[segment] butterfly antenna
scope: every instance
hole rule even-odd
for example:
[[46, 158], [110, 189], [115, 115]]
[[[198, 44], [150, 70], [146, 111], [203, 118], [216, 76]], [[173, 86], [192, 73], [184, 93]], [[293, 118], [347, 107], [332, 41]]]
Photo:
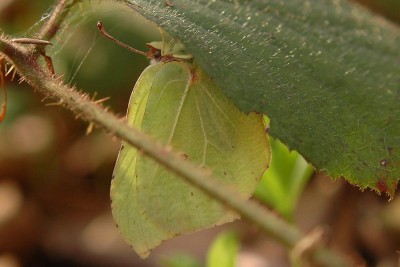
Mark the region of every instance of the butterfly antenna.
[[97, 26], [97, 27], [101, 34], [115, 43], [133, 52], [144, 56], [148, 58], [148, 57], [147, 53], [136, 49], [130, 46], [123, 43], [112, 36], [105, 30], [101, 21], [98, 21]]

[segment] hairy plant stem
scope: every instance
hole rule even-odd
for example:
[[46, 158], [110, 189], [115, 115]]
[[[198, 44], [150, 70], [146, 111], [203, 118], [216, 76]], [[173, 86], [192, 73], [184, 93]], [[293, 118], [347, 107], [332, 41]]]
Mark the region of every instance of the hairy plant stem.
[[70, 9], [78, 0], [60, 0], [54, 7], [52, 12], [50, 16], [38, 33], [36, 37], [39, 39], [47, 40], [51, 40], [56, 34], [57, 32], [60, 28], [62, 23], [66, 17]]

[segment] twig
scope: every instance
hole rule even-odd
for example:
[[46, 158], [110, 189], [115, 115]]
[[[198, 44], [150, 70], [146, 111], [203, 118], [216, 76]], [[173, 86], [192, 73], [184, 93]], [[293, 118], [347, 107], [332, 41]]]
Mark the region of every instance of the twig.
[[62, 23], [66, 17], [70, 9], [78, 0], [59, 0], [57, 4], [55, 5], [50, 17], [44, 24], [40, 31], [36, 34], [36, 38], [17, 38], [11, 39], [13, 43], [31, 45], [25, 49], [30, 49], [31, 56], [31, 60], [36, 61], [41, 54], [43, 56], [49, 71], [53, 77], [55, 76], [55, 72], [53, 64], [51, 57], [47, 56], [45, 50], [46, 46], [52, 44], [50, 41], [55, 35], [60, 28]]
[[55, 36], [57, 32], [60, 28], [62, 23], [67, 15], [70, 9], [78, 0], [60, 0], [55, 6], [51, 14], [51, 15], [37, 34], [37, 38], [39, 39], [46, 40], [51, 40]]

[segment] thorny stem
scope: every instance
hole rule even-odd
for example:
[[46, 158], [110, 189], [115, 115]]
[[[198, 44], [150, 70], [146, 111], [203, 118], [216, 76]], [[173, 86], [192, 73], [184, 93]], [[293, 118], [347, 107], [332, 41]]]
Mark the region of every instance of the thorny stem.
[[31, 50], [32, 56], [31, 60], [36, 61], [41, 54], [43, 56], [49, 71], [52, 75], [56, 75], [51, 57], [47, 56], [45, 50], [46, 46], [51, 44], [50, 40], [54, 37], [60, 28], [62, 23], [66, 17], [70, 9], [78, 0], [59, 0], [57, 4], [54, 7], [52, 12], [50, 16], [38, 33], [37, 33], [35, 38], [19, 38], [11, 39], [11, 41], [15, 43], [20, 44], [31, 45], [26, 47]]
[[[258, 225], [264, 231], [289, 248], [294, 248], [305, 237], [298, 229], [255, 202], [241, 198], [239, 194], [215, 178], [211, 173], [199, 168], [192, 163], [184, 160], [178, 155], [155, 141], [150, 137], [137, 130], [127, 126], [112, 114], [106, 111], [102, 105], [91, 101], [90, 96], [78, 92], [73, 88], [64, 84], [60, 80], [55, 78], [51, 75], [37, 63], [37, 58], [26, 49], [8, 39], [4, 35], [0, 35], [0, 58], [3, 57], [12, 62], [19, 73], [33, 88], [47, 96], [56, 99], [59, 104], [71, 110], [79, 117], [89, 122], [94, 123], [116, 136], [139, 149], [145, 154], [205, 192], [241, 215], [249, 221]], [[75, 1], [61, 0], [55, 9], [51, 17], [39, 34], [39, 39], [49, 40], [55, 35], [57, 26], [59, 26], [66, 14], [63, 10], [72, 5]], [[310, 252], [314, 261], [324, 266], [350, 266], [339, 254], [316, 245]]]
[[[25, 42], [28, 44], [32, 44], [32, 50], [36, 56], [42, 55], [44, 58], [48, 68], [49, 72], [53, 75], [55, 75], [55, 71], [51, 57], [47, 56], [45, 51], [46, 45], [47, 45], [52, 43], [47, 42], [52, 39], [56, 34], [61, 27], [62, 23], [66, 17], [70, 9], [78, 0], [59, 0], [57, 4], [54, 7], [52, 12], [50, 16], [43, 26], [37, 34], [36, 36], [37, 40], [36, 42]], [[24, 43], [20, 40], [19, 40], [18, 43]], [[21, 39], [25, 38], [20, 38]]]
[[50, 40], [55, 36], [57, 32], [60, 28], [62, 23], [66, 17], [70, 9], [75, 3], [79, 1], [80, 0], [59, 0], [57, 4], [55, 6], [49, 18], [45, 23], [38, 33], [36, 37], [39, 39], [46, 40]]

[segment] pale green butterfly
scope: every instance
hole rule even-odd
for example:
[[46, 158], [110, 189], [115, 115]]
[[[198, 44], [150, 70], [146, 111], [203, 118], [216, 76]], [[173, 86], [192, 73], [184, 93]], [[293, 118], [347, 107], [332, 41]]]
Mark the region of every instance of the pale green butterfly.
[[[186, 159], [197, 163], [199, 167], [210, 168], [216, 177], [231, 185], [244, 196], [249, 198], [255, 190], [257, 183], [269, 164], [270, 158], [270, 147], [262, 115], [254, 113], [246, 114], [240, 111], [223, 93], [219, 87], [197, 66], [193, 62], [192, 56], [186, 53], [182, 44], [175, 41], [167, 42], [153, 42], [148, 45], [151, 50], [147, 53], [131, 48], [109, 36], [99, 24], [99, 28], [103, 34], [129, 49], [151, 58], [151, 65], [146, 68], [137, 81], [130, 99], [127, 117], [127, 124], [151, 135], [160, 142], [178, 152]], [[116, 163], [111, 188], [112, 210], [113, 216], [123, 237], [141, 257], [146, 257], [150, 251], [162, 242], [178, 234], [187, 233], [233, 221], [239, 216], [229, 211], [222, 205], [155, 162], [142, 154], [129, 144], [123, 143]]]

